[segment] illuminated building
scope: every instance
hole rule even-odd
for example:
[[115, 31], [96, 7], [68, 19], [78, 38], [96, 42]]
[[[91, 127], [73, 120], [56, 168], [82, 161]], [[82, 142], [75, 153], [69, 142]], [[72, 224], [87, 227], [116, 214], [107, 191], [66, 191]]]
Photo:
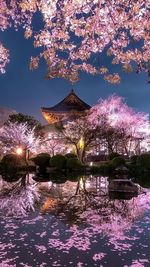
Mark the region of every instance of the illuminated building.
[[41, 110], [44, 117], [49, 124], [53, 124], [57, 123], [61, 121], [66, 121], [71, 120], [83, 115], [92, 107], [83, 101], [75, 94], [74, 90], [71, 90], [67, 97], [64, 98], [64, 99], [54, 106], [50, 107], [42, 107]]

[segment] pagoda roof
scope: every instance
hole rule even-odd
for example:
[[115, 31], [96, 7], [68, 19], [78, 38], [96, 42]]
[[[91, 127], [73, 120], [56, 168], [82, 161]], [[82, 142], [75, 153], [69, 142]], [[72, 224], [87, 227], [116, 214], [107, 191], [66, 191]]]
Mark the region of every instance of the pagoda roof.
[[75, 93], [74, 90], [71, 90], [67, 97], [66, 97], [61, 101], [57, 104], [51, 107], [42, 107], [41, 110], [47, 112], [68, 112], [73, 110], [82, 112], [83, 111], [87, 110], [91, 108], [91, 106], [86, 103], [79, 98]]

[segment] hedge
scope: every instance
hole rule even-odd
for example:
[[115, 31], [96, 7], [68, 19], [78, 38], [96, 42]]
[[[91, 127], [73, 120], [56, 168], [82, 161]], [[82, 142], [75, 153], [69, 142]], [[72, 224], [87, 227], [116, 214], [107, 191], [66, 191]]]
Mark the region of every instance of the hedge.
[[11, 181], [19, 179], [19, 175], [20, 177], [19, 171], [25, 169], [27, 167], [26, 162], [25, 160], [14, 154], [6, 154], [2, 159], [0, 165], [1, 172], [4, 179], [6, 178], [7, 180]]
[[76, 158], [68, 158], [67, 160], [67, 164], [66, 165], [67, 169], [72, 170], [80, 169], [83, 168], [83, 163], [82, 165], [81, 161]]
[[47, 153], [41, 153], [36, 156], [37, 157], [32, 158], [32, 161], [37, 165], [41, 167], [47, 167], [49, 164], [50, 159], [50, 155]]
[[64, 156], [60, 154], [58, 154], [54, 156], [50, 159], [50, 166], [52, 167], [56, 167], [58, 169], [65, 169], [66, 168], [66, 164], [67, 158]]
[[66, 156], [65, 157], [68, 159], [73, 158], [77, 158], [77, 155], [72, 153], [68, 153], [64, 155]]
[[150, 154], [145, 154], [147, 153], [143, 154], [142, 154], [138, 156], [137, 161], [136, 160], [137, 166], [139, 166], [141, 169], [146, 170], [150, 170]]
[[108, 160], [111, 160], [115, 158], [121, 156], [116, 152], [112, 153], [111, 152], [108, 156]]
[[121, 166], [125, 164], [125, 159], [123, 157], [119, 156], [117, 157], [116, 157], [111, 160], [111, 164], [113, 168], [116, 168]]

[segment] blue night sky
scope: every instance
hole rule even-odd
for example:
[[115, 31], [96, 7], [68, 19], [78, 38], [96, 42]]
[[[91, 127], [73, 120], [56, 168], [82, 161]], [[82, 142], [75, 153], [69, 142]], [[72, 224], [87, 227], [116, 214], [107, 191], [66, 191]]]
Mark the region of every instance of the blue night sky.
[[[36, 49], [33, 48], [32, 41], [34, 40], [25, 40], [23, 36], [23, 32], [20, 30], [17, 32], [8, 29], [5, 33], [0, 33], [0, 38], [2, 42], [10, 51], [10, 62], [7, 66], [7, 70], [6, 74], [0, 76], [0, 107], [6, 107], [15, 109], [18, 112], [35, 116], [38, 120], [42, 121], [42, 116], [40, 111], [40, 107], [44, 106], [46, 107], [55, 105], [65, 97], [70, 91], [73, 88], [79, 97], [86, 102], [91, 105], [95, 104], [99, 98], [105, 98], [114, 93], [124, 97], [128, 105], [135, 108], [138, 111], [142, 111], [150, 113], [150, 87], [148, 83], [148, 76], [145, 74], [138, 74], [134, 73], [128, 74], [121, 71], [122, 81], [121, 85], [113, 85], [103, 80], [101, 76], [93, 76], [82, 73], [80, 77], [80, 81], [74, 85], [67, 81], [62, 79], [45, 80], [44, 77], [46, 73], [46, 67], [44, 63], [41, 64], [39, 69], [34, 71], [29, 70], [29, 58], [36, 55]], [[103, 56], [103, 62], [109, 65], [110, 63], [107, 57]], [[120, 72], [120, 66], [112, 66], [113, 70]]]

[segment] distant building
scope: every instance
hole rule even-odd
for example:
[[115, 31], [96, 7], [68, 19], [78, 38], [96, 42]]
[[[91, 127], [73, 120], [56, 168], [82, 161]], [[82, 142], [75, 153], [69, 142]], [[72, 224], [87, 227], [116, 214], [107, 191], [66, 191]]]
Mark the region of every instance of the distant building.
[[53, 124], [57, 123], [61, 121], [67, 121], [68, 119], [71, 120], [83, 115], [92, 107], [86, 103], [82, 100], [75, 94], [74, 90], [71, 90], [67, 97], [66, 97], [60, 102], [54, 106], [52, 107], [42, 107], [41, 109], [43, 116], [49, 124]]

